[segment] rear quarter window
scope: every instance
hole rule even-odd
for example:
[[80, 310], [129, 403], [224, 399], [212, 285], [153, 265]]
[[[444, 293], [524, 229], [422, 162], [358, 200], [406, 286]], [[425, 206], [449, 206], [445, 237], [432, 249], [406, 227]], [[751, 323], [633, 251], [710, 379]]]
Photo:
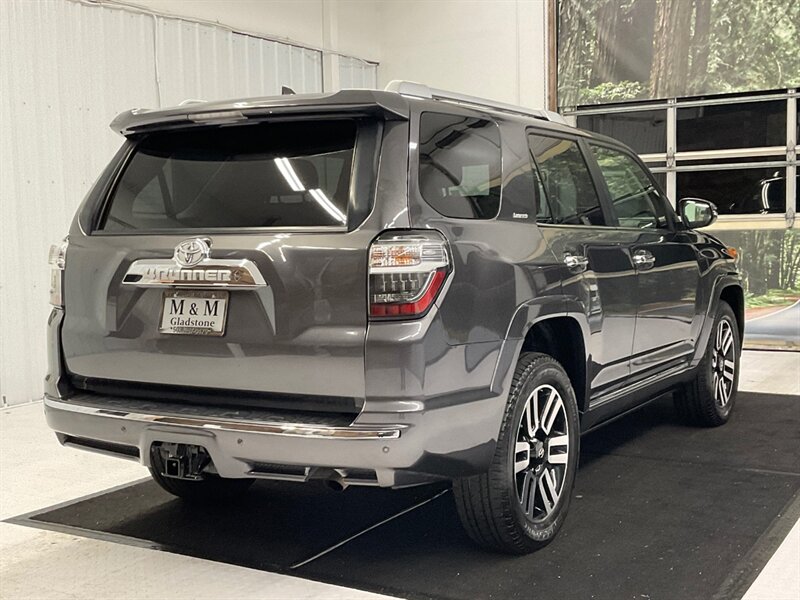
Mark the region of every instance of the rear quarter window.
[[210, 129], [206, 128], [151, 133], [138, 142], [109, 200], [99, 230], [112, 232], [173, 229], [244, 228], [343, 226], [347, 225], [351, 173], [357, 126], [353, 120], [267, 123]]
[[419, 138], [419, 189], [424, 200], [440, 213], [448, 217], [478, 219], [490, 219], [496, 217], [500, 208], [501, 186], [501, 150], [499, 128], [495, 122], [480, 118], [431, 112], [423, 112], [420, 117]]

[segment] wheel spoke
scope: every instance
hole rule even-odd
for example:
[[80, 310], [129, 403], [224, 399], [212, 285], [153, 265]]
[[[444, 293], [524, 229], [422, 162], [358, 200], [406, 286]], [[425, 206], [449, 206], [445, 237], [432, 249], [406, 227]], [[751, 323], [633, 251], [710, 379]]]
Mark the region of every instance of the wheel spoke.
[[519, 496], [519, 500], [523, 510], [527, 514], [531, 517], [535, 499], [536, 479], [532, 471], [528, 470], [525, 474], [521, 488], [521, 492]]
[[532, 437], [534, 436], [535, 432], [539, 427], [540, 422], [539, 401], [539, 391], [538, 387], [531, 395], [528, 401], [529, 404], [532, 404], [531, 408], [533, 415], [533, 421], [532, 426], [529, 422], [529, 436]]
[[546, 515], [550, 514], [558, 501], [559, 495], [556, 489], [557, 478], [553, 469], [545, 469], [539, 479], [538, 486], [542, 500], [544, 509]]
[[723, 376], [730, 381], [733, 382], [734, 378], [735, 370], [735, 363], [731, 360], [724, 360], [724, 367]]
[[723, 379], [719, 378], [718, 382], [719, 390], [719, 397], [720, 405], [723, 406], [727, 403], [728, 395], [727, 388]]
[[517, 441], [515, 448], [515, 474], [517, 474], [530, 466], [530, 443], [523, 441]]
[[[561, 435], [550, 438], [548, 442], [548, 453], [547, 460], [551, 465], [560, 464], [567, 464], [568, 460], [569, 436], [567, 435]], [[553, 450], [557, 449], [560, 451], [554, 454]]]
[[561, 398], [553, 388], [551, 390], [546, 406], [542, 414], [542, 420], [541, 427], [545, 434], [549, 435], [555, 421], [563, 407], [563, 402]]
[[733, 341], [733, 335], [732, 331], [728, 325], [725, 329], [725, 334], [723, 339], [722, 348], [722, 354], [727, 355]]
[[533, 438], [534, 434], [536, 428], [532, 425], [531, 418], [531, 401], [535, 394], [531, 394], [525, 404], [522, 420], [523, 425], [526, 429], [526, 432], [529, 438]]

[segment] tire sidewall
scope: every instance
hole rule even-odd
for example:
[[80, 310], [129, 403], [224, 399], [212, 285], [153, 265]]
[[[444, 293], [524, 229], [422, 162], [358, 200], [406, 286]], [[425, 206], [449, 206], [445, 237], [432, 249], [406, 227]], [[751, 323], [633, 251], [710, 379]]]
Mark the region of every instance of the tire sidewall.
[[[579, 452], [579, 420], [576, 399], [568, 376], [556, 361], [547, 357], [540, 357], [537, 361], [541, 361], [531, 370], [526, 379], [518, 389], [509, 425], [505, 430], [504, 449], [504, 467], [508, 500], [511, 505], [517, 524], [524, 532], [527, 538], [538, 543], [548, 542], [555, 536], [562, 524], [568, 508], [578, 466]], [[562, 397], [568, 422], [568, 431], [570, 448], [565, 481], [559, 500], [551, 514], [543, 521], [533, 522], [523, 512], [517, 497], [514, 467], [514, 449], [518, 428], [527, 399], [533, 390], [543, 384], [552, 385]]]

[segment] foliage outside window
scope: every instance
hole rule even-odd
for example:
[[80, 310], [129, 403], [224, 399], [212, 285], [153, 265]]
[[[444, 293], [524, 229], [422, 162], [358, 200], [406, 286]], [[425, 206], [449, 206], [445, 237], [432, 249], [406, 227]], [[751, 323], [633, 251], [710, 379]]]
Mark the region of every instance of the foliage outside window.
[[661, 98], [796, 87], [800, 85], [800, 3], [795, 0], [560, 0], [558, 35], [558, 104], [562, 107], [648, 98]]

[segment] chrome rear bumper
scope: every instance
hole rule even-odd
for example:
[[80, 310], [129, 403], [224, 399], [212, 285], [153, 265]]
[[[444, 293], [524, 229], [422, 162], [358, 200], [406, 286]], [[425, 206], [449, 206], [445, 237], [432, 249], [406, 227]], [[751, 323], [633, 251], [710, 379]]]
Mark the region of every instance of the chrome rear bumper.
[[365, 440], [398, 439], [401, 434], [401, 428], [379, 428], [354, 425], [340, 427], [299, 423], [247, 421], [239, 421], [206, 417], [192, 417], [163, 414], [146, 414], [138, 412], [129, 412], [80, 404], [76, 402], [65, 401], [45, 396], [46, 409], [55, 410], [111, 419], [118, 419], [145, 424], [164, 425], [172, 425], [211, 430], [215, 432], [244, 433], [308, 438], [331, 439], [356, 439]]

